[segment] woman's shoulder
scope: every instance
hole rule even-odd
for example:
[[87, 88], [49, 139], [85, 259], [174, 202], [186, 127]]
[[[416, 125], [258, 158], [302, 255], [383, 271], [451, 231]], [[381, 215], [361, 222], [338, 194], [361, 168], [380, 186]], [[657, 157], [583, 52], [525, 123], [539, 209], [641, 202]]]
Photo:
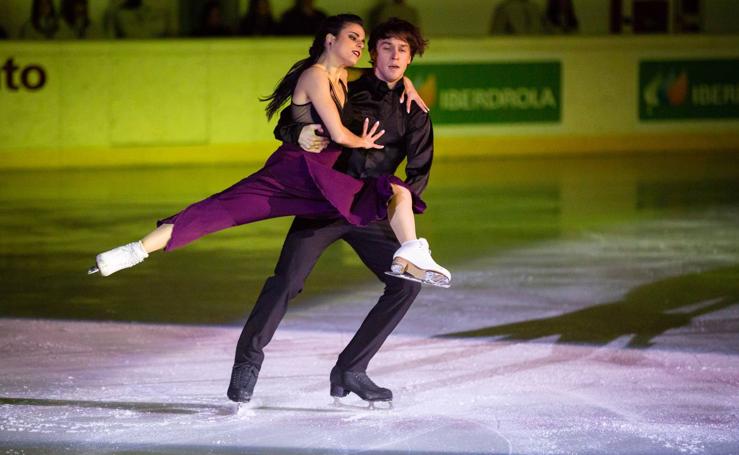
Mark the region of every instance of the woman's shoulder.
[[299, 86], [306, 89], [310, 89], [310, 87], [315, 87], [321, 84], [328, 79], [328, 74], [324, 67], [317, 65], [312, 65], [304, 71], [300, 76], [298, 83]]
[[[319, 85], [323, 85], [329, 88], [329, 72], [321, 65], [313, 65], [303, 71], [300, 77], [298, 83], [299, 86], [305, 89], [309, 89], [309, 87], [315, 87]], [[341, 71], [340, 78], [345, 86], [346, 85], [347, 71], [343, 68]]]
[[314, 64], [309, 67], [305, 70], [301, 76], [302, 77], [313, 80], [320, 78], [325, 78], [327, 75], [327, 71], [323, 66]]

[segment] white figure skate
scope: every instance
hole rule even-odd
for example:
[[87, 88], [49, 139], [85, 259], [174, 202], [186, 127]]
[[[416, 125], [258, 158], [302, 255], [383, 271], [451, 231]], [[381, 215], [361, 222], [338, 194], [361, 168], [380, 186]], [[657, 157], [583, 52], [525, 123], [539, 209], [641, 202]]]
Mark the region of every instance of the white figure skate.
[[404, 242], [401, 246], [394, 254], [391, 270], [385, 274], [400, 278], [440, 287], [449, 288], [451, 283], [451, 275], [449, 271], [436, 263], [432, 258], [428, 243], [426, 239], [420, 238], [421, 239]]
[[137, 241], [126, 245], [121, 246], [97, 255], [96, 258], [96, 265], [89, 268], [88, 274], [93, 274], [98, 272], [103, 276], [108, 276], [123, 269], [131, 267], [141, 262], [149, 256], [145, 250], [141, 242]]

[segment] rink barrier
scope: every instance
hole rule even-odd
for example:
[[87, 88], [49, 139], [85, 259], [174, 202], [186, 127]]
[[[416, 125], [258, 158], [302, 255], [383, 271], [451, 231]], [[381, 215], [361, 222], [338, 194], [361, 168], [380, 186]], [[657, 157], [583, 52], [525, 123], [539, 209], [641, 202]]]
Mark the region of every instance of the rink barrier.
[[[309, 42], [304, 39], [237, 39], [116, 42], [0, 42], [0, 107], [0, 168], [96, 166], [261, 161], [277, 146], [272, 137], [273, 121], [268, 123], [258, 97], [269, 93], [291, 63], [302, 57]], [[725, 118], [639, 118], [648, 85], [650, 103], [680, 103], [682, 89], [695, 71], [690, 64], [682, 75], [681, 62], [709, 61], [733, 69], [739, 61], [739, 36], [610, 36], [586, 37], [435, 39], [426, 55], [413, 63], [411, 76], [425, 72], [418, 87], [431, 102], [438, 157], [526, 154], [736, 150], [739, 145], [739, 120], [730, 108]], [[737, 104], [739, 81], [725, 80], [703, 82], [697, 100]], [[447, 93], [437, 74], [433, 93], [428, 73], [465, 68]], [[519, 74], [508, 87], [504, 79], [485, 89], [485, 70], [497, 75], [515, 66]], [[668, 64], [659, 85], [651, 77], [640, 81], [640, 69], [655, 62]], [[483, 115], [473, 109], [498, 109], [522, 109], [522, 115]], [[523, 73], [547, 73], [541, 80], [522, 81]], [[442, 112], [446, 108], [466, 109], [469, 115], [460, 117]], [[546, 115], [535, 116], [535, 109], [548, 109]]]
[[[661, 135], [577, 137], [548, 137], [540, 138], [518, 137], [443, 137], [435, 139], [435, 160], [448, 160], [483, 157], [590, 155], [642, 153], [709, 153], [736, 152], [739, 148], [739, 135], [723, 134], [702, 136], [700, 135]], [[279, 144], [275, 141], [267, 142], [230, 145], [153, 147], [87, 148], [73, 148], [62, 150], [36, 149], [17, 153], [0, 151], [0, 170], [25, 169], [119, 167], [191, 165], [217, 166], [233, 163], [263, 163]]]

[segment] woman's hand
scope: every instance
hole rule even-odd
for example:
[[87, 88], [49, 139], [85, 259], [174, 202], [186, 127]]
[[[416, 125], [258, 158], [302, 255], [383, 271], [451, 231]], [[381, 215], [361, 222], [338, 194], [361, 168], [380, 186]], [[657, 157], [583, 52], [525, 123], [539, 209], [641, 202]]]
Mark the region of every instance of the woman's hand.
[[403, 77], [404, 85], [404, 90], [400, 97], [400, 101], [402, 104], [405, 100], [406, 105], [407, 113], [410, 113], [412, 103], [415, 102], [424, 112], [428, 113], [430, 110], [418, 93], [410, 79], [406, 76]]
[[298, 143], [303, 150], [313, 153], [319, 153], [328, 146], [329, 142], [328, 137], [320, 136], [317, 133], [324, 134], [324, 130], [320, 124], [311, 124], [305, 126], [302, 128], [298, 139]]
[[377, 130], [380, 125], [380, 121], [375, 122], [371, 129], [370, 128], [368, 132], [369, 123], [369, 119], [365, 118], [362, 131], [360, 138], [363, 142], [362, 148], [373, 149], [381, 149], [385, 147], [382, 145], [376, 144], [376, 141], [385, 134], [385, 130], [380, 130], [378, 133]]

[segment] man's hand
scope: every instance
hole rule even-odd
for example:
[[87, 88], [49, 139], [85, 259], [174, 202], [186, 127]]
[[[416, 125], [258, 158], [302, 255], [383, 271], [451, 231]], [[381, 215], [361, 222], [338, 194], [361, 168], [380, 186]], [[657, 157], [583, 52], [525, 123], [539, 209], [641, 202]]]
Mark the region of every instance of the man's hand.
[[311, 124], [302, 128], [298, 139], [298, 143], [303, 150], [314, 153], [319, 153], [329, 145], [329, 140], [327, 137], [319, 136], [318, 134], [324, 134], [323, 127], [319, 124]]

